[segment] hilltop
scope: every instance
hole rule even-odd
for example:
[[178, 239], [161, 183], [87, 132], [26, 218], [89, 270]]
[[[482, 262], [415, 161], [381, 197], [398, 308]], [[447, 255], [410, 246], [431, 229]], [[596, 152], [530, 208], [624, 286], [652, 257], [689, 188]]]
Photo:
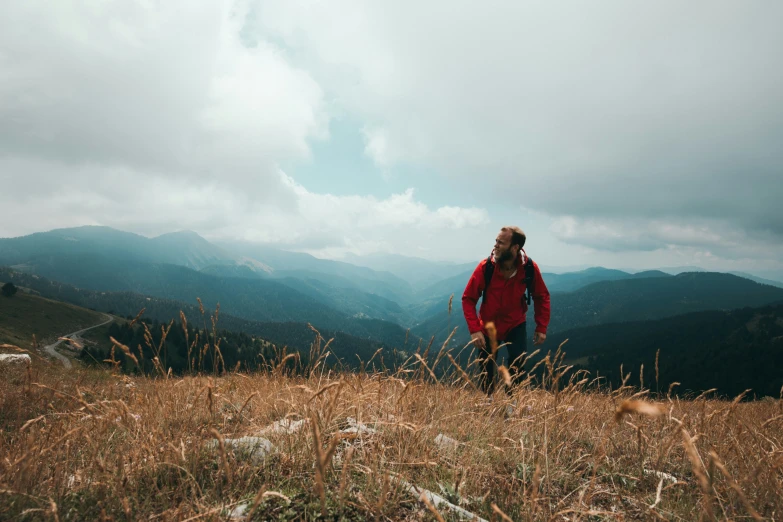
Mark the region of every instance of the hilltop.
[[[598, 282], [562, 296], [594, 306], [586, 310], [604, 319], [618, 314], [600, 313], [601, 297], [627, 306], [608, 347], [599, 330], [606, 324], [561, 332], [570, 336], [567, 353], [548, 353], [511, 398], [498, 392], [490, 405], [476, 389], [476, 366], [455, 366], [437, 343], [425, 358], [413, 356], [415, 337], [400, 339], [384, 321], [365, 320], [355, 323], [378, 335], [395, 336], [408, 353], [339, 332], [316, 332], [303, 323], [258, 322], [199, 308], [182, 302], [128, 292], [87, 290], [2, 268], [23, 289], [14, 298], [0, 298], [0, 312], [17, 345], [25, 349], [42, 313], [51, 338], [101, 321], [99, 312], [25, 293], [38, 292], [127, 316], [146, 309], [135, 321], [120, 319], [91, 333], [79, 364], [69, 371], [35, 358], [30, 373], [0, 367], [0, 445], [6, 458], [0, 461], [0, 519], [18, 519], [39, 512], [61, 519], [202, 519], [303, 520], [327, 519], [456, 520], [459, 509], [484, 519], [549, 520], [561, 517], [690, 520], [713, 514], [729, 519], [751, 516], [775, 517], [783, 507], [778, 475], [782, 398], [724, 401], [708, 394], [688, 401], [659, 388], [650, 350], [668, 337], [666, 324], [677, 331], [681, 344], [670, 348], [686, 352], [684, 331], [710, 334], [693, 342], [697, 351], [707, 342], [722, 354], [719, 339], [726, 336], [757, 346], [760, 339], [780, 338], [781, 306], [677, 314], [662, 324], [633, 318], [741, 301], [756, 304], [777, 298], [779, 289], [724, 274], [665, 276], [655, 274]], [[644, 381], [629, 380], [619, 388], [613, 375], [567, 371], [574, 358], [594, 364], [627, 362], [626, 372], [641, 362], [648, 364]], [[662, 383], [701, 369], [662, 357]], [[639, 287], [663, 300], [652, 305], [637, 300]], [[329, 352], [347, 361], [358, 355], [362, 365], [333, 364]], [[289, 340], [300, 356], [281, 350], [279, 339]], [[546, 350], [555, 350], [559, 339], [555, 332]], [[235, 330], [210, 326], [213, 318]], [[190, 321], [187, 326], [177, 319], [180, 309]], [[709, 330], [718, 321], [725, 329]]]
[[[557, 383], [558, 363], [542, 386], [525, 386], [514, 396], [515, 404], [499, 394], [490, 406], [456, 370], [436, 384], [423, 367], [411, 366], [412, 374], [341, 374], [314, 372], [307, 378], [291, 378], [282, 367], [254, 374], [231, 373], [222, 377], [153, 378], [120, 376], [105, 370], [77, 369], [68, 373], [52, 366], [35, 366], [29, 378], [21, 372], [0, 379], [0, 444], [5, 458], [0, 461], [0, 519], [18, 519], [35, 514], [58, 519], [224, 519], [232, 512], [239, 519], [270, 520], [356, 520], [458, 520], [455, 506], [486, 520], [616, 519], [624, 520], [768, 517], [775, 519], [783, 508], [783, 491], [779, 482], [781, 400], [755, 402], [683, 401], [626, 388], [609, 393], [588, 382]], [[647, 400], [642, 404], [628, 400], [633, 396]]]

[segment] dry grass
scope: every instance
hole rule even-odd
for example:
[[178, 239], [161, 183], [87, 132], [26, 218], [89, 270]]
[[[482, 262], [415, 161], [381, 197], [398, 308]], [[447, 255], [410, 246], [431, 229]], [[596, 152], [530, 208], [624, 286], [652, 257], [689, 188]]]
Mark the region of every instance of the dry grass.
[[[455, 514], [411, 496], [401, 481], [434, 491], [487, 520], [727, 520], [783, 518], [783, 402], [724, 402], [703, 398], [687, 402], [663, 397], [653, 401], [646, 392], [625, 388], [611, 393], [589, 389], [590, 382], [548, 383], [544, 388], [525, 385], [515, 393], [515, 414], [505, 419], [506, 396], [499, 393], [488, 407], [461, 369], [439, 384], [429, 372], [391, 374], [328, 374], [319, 369], [305, 378], [289, 377], [279, 371], [250, 375], [128, 378], [102, 370], [62, 370], [36, 361], [33, 371], [0, 377], [0, 520], [223, 520], [232, 507], [246, 501], [253, 520], [296, 519], [454, 520]], [[258, 463], [230, 450], [227, 439], [258, 435], [264, 428], [283, 418], [308, 420], [300, 432], [266, 435], [277, 449]], [[343, 433], [351, 419], [375, 429], [376, 433]], [[440, 449], [434, 439], [442, 433], [458, 443]], [[547, 362], [557, 376], [557, 356]], [[215, 450], [207, 445], [218, 438]]]

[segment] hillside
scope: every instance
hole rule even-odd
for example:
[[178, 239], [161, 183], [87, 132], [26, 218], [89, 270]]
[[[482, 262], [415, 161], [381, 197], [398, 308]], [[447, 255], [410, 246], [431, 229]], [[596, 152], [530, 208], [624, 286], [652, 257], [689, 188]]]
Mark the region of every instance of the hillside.
[[[551, 294], [557, 293], [572, 292], [597, 282], [630, 279], [638, 279], [658, 277], [670, 277], [666, 273], [655, 270], [639, 272], [634, 274], [619, 270], [594, 267], [584, 270], [560, 274], [548, 273], [541, 274]], [[409, 307], [409, 311], [419, 317], [427, 318], [443, 310], [442, 303], [448, 301], [449, 296], [453, 293], [458, 302], [475, 267], [470, 270], [437, 282], [420, 291], [416, 295], [419, 302], [413, 306]]]
[[256, 270], [247, 265], [209, 265], [198, 271], [203, 274], [218, 277], [240, 278], [255, 279], [262, 279], [269, 276], [267, 272]]
[[435, 281], [446, 279], [456, 275], [460, 275], [475, 267], [475, 263], [459, 263], [434, 261], [426, 259], [395, 254], [387, 254], [377, 253], [362, 256], [354, 255], [348, 255], [344, 260], [354, 265], [367, 267], [379, 271], [386, 271], [410, 283], [415, 292], [430, 286]]
[[[221, 278], [233, 278], [260, 279], [268, 277], [320, 302], [328, 307], [357, 318], [371, 318], [389, 321], [409, 328], [414, 322], [414, 315], [400, 306], [397, 302], [377, 294], [363, 291], [360, 287], [374, 289], [378, 286], [385, 287], [387, 283], [370, 281], [358, 282], [339, 276], [329, 275], [316, 272], [280, 270], [271, 274], [255, 271], [246, 266], [213, 265], [201, 270], [201, 273]], [[381, 288], [381, 293], [388, 295], [392, 293]]]
[[[59, 336], [73, 332], [105, 321], [103, 314], [77, 306], [28, 294], [22, 289], [10, 298], [0, 296], [0, 344], [7, 343], [26, 349], [30, 348], [34, 334], [38, 343], [42, 345], [52, 342]], [[0, 275], [0, 282], [5, 279]]]
[[746, 307], [757, 307], [783, 300], [783, 289], [761, 284], [730, 274], [706, 272], [681, 273], [673, 277], [633, 279], [596, 283], [571, 293], [552, 295], [552, 311], [551, 332], [604, 323], [655, 319], [704, 310], [728, 310]]
[[[14, 271], [0, 267], [0, 279], [13, 280], [17, 285], [26, 287], [45, 297], [125, 317], [133, 317], [144, 308], [143, 317], [163, 322], [179, 319], [181, 310], [191, 324], [207, 324], [211, 328], [209, 316], [214, 313], [214, 309], [208, 307], [205, 311], [206, 316], [203, 320], [199, 307], [194, 301], [184, 302], [145, 296], [129, 292], [101, 292], [76, 288], [71, 285], [55, 282], [42, 277]], [[382, 347], [388, 350], [410, 350], [420, 342], [419, 338], [409, 334], [398, 325], [384, 321], [367, 319], [348, 319], [348, 331], [340, 331], [330, 328], [318, 328], [326, 339], [335, 338], [335, 350], [339, 357], [352, 361], [357, 361], [356, 355], [364, 356]], [[222, 305], [217, 327], [233, 332], [240, 332], [267, 340], [281, 347], [288, 346], [290, 350], [309, 351], [315, 333], [304, 322], [262, 322], [248, 320], [226, 313]]]
[[366, 294], [372, 295], [404, 305], [415, 300], [415, 296], [410, 292], [408, 287], [404, 285], [400, 286], [385, 281], [362, 277], [357, 275], [348, 273], [341, 275], [304, 269], [295, 270], [281, 269], [275, 271], [270, 275], [274, 279], [289, 279], [294, 278], [302, 280], [314, 280], [338, 289], [347, 289]]
[[[339, 296], [318, 294], [320, 301], [328, 306], [340, 305], [340, 310], [350, 315], [361, 313], [377, 318], [386, 319], [385, 305], [379, 305], [377, 315], [368, 302], [374, 295], [403, 304], [410, 303], [414, 296], [407, 282], [389, 273], [346, 263], [320, 259], [304, 253], [290, 252], [251, 243], [229, 243], [225, 248], [209, 242], [194, 232], [186, 231], [165, 234], [150, 238], [105, 227], [86, 226], [75, 228], [61, 229], [14, 238], [0, 239], [0, 266], [9, 266], [82, 287], [110, 291], [148, 291], [131, 287], [135, 280], [124, 273], [130, 269], [138, 270], [143, 265], [176, 265], [218, 277], [261, 279], [268, 278], [305, 281], [315, 279], [335, 289], [333, 294], [349, 288], [356, 291], [356, 300], [351, 293], [342, 292]], [[286, 316], [274, 320], [288, 320]]]
[[212, 264], [233, 263], [232, 256], [228, 253], [208, 242], [193, 232], [179, 232], [167, 234], [151, 239], [139, 235], [101, 226], [85, 226], [43, 232], [15, 238], [0, 239], [0, 265], [12, 266], [17, 265], [42, 265], [56, 263], [60, 257], [85, 259], [94, 256], [111, 259], [174, 264], [199, 269]]
[[176, 301], [193, 302], [199, 296], [207, 308], [214, 308], [219, 302], [224, 312], [252, 321], [278, 321], [310, 322], [320, 327], [334, 329], [343, 329], [350, 334], [351, 315], [327, 306], [322, 302], [277, 281], [266, 279], [247, 279], [228, 277], [217, 277], [195, 271], [182, 266], [163, 264], [152, 264], [129, 260], [115, 260], [94, 256], [80, 256], [58, 257], [56, 262], [43, 262], [27, 269], [45, 278], [100, 292], [129, 292]]
[[776, 280], [760, 277], [744, 272], [728, 272], [734, 275], [749, 279], [762, 284], [783, 288], [783, 282]]
[[[625, 373], [630, 373], [629, 384], [638, 386], [640, 382], [640, 369], [643, 364], [645, 385], [666, 391], [671, 383], [680, 382], [676, 391], [685, 392], [689, 390], [697, 393], [712, 388], [717, 388], [719, 394], [733, 397], [749, 388], [754, 396], [778, 396], [783, 388], [783, 304], [757, 308], [743, 308], [738, 310], [697, 312], [655, 320], [605, 324], [561, 332], [550, 336], [552, 349], [568, 338], [565, 348], [567, 360], [604, 377], [617, 388], [621, 380], [619, 373], [621, 363]], [[658, 349], [660, 353], [658, 364], [659, 377], [656, 383], [655, 359]]]
[[547, 286], [551, 293], [562, 292], [571, 292], [597, 282], [630, 279], [636, 277], [635, 275], [619, 270], [600, 267], [594, 267], [582, 271], [559, 274], [545, 274], [544, 276]]
[[414, 317], [396, 302], [377, 295], [363, 292], [349, 288], [339, 288], [326, 283], [318, 279], [292, 277], [277, 280], [281, 283], [296, 290], [304, 295], [311, 297], [329, 307], [342, 312], [352, 317], [380, 319], [396, 323], [404, 327], [410, 327], [414, 321]]
[[671, 275], [667, 273], [660, 270], [645, 270], [647, 271], [636, 272], [632, 274], [632, 277], [637, 278], [662, 277], [667, 277]]
[[[396, 302], [376, 294], [363, 291], [360, 286], [369, 286], [338, 276], [334, 276], [306, 271], [276, 271], [272, 274], [259, 273], [246, 266], [233, 266], [224, 265], [206, 267], [201, 273], [221, 278], [235, 278], [254, 279], [270, 278], [335, 310], [356, 318], [372, 318], [390, 321], [406, 327], [411, 326], [414, 320], [412, 314], [404, 309]], [[377, 284], [384, 287], [385, 283], [366, 282], [372, 287]]]
[[[0, 379], [0, 444], [4, 457], [0, 463], [0, 520], [226, 520], [231, 515], [257, 520], [459, 520], [455, 506], [484, 520], [683, 520], [776, 520], [783, 507], [779, 465], [782, 442], [779, 399], [736, 404], [715, 400], [687, 401], [648, 396], [642, 405], [628, 400], [638, 389], [610, 393], [583, 384], [522, 388], [512, 401], [498, 393], [492, 406], [456, 373], [436, 384], [427, 373], [314, 374], [293, 378], [281, 371], [149, 379], [113, 374], [106, 370], [34, 367], [36, 387], [28, 385], [23, 374]], [[708, 470], [714, 470], [707, 489], [700, 485]]]
[[290, 252], [264, 245], [244, 242], [215, 242], [219, 246], [240, 256], [262, 262], [271, 268], [271, 276], [276, 277], [291, 277], [300, 274], [312, 278], [317, 274], [321, 277], [336, 277], [352, 282], [351, 287], [355, 286], [365, 292], [374, 293], [402, 304], [406, 302], [412, 293], [411, 285], [406, 281], [388, 272], [378, 271], [344, 262], [317, 258], [309, 254], [297, 252]]

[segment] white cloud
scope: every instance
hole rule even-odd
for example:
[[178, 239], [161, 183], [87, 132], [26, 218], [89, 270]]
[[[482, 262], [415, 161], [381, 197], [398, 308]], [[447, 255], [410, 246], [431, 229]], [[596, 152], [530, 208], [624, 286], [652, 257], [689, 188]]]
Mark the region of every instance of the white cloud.
[[220, 230], [220, 234], [248, 240], [274, 243], [323, 255], [339, 256], [347, 252], [363, 254], [381, 251], [410, 251], [412, 245], [425, 245], [435, 237], [439, 245], [446, 243], [445, 238], [475, 234], [477, 230], [483, 231], [491, 222], [485, 209], [445, 206], [434, 209], [415, 199], [413, 189], [381, 199], [372, 196], [319, 194], [311, 192], [281, 171], [282, 182], [295, 194], [296, 205], [286, 213], [278, 213], [274, 207], [259, 208], [245, 216], [241, 227]]
[[732, 240], [736, 240], [737, 230], [731, 230], [733, 238], [718, 234], [707, 225], [682, 224], [655, 220], [651, 221], [628, 220], [623, 221], [583, 219], [573, 216], [565, 216], [555, 219], [550, 227], [550, 231], [559, 239], [565, 242], [587, 246], [595, 249], [612, 251], [633, 250], [651, 251], [671, 246], [697, 245], [702, 247], [737, 246]]
[[360, 229], [372, 230], [378, 227], [410, 227], [428, 230], [447, 229], [459, 229], [488, 223], [489, 218], [486, 210], [475, 208], [441, 207], [433, 211], [426, 205], [414, 199], [414, 189], [409, 189], [400, 194], [394, 194], [382, 201], [372, 196], [337, 196], [311, 193], [302, 186], [295, 183], [290, 177], [286, 179], [299, 198], [299, 212], [311, 223], [327, 223], [340, 229], [348, 229], [352, 223]]
[[365, 141], [365, 147], [364, 152], [369, 157], [378, 165], [382, 167], [387, 167], [394, 163], [396, 159], [390, 150], [386, 132], [379, 127], [374, 129], [364, 129], [363, 133]]
[[[180, 180], [122, 167], [84, 166], [78, 167], [49, 162], [28, 161], [11, 163], [0, 158], [0, 172], [15, 171], [19, 180], [27, 180], [29, 187], [20, 198], [1, 198], [4, 215], [25, 217], [0, 221], [0, 237], [20, 235], [44, 230], [89, 224], [106, 225], [151, 236], [180, 229], [193, 229], [208, 238], [232, 238], [269, 243], [326, 256], [341, 256], [348, 252], [362, 254], [380, 251], [409, 252], [416, 246], [432, 244], [439, 258], [447, 258], [455, 252], [464, 256], [473, 244], [438, 253], [438, 249], [449, 241], [476, 235], [483, 232], [489, 224], [489, 216], [484, 209], [447, 206], [432, 208], [417, 200], [412, 189], [382, 199], [358, 195], [340, 196], [310, 192], [281, 171], [276, 171], [277, 179], [268, 184], [281, 187], [275, 201], [261, 200], [218, 180], [182, 184]], [[38, 192], [33, 185], [43, 176], [67, 180], [57, 192]]]
[[[276, 164], [280, 161], [309, 155], [308, 140], [327, 136], [327, 116], [322, 90], [306, 71], [292, 66], [275, 46], [263, 41], [250, 48], [241, 43], [240, 34], [247, 8], [240, 3], [226, 1], [149, 3], [116, 1], [97, 4], [62, 3], [44, 6], [35, 2], [5, 3], [0, 8], [0, 49], [5, 49], [0, 85], [0, 153], [7, 157], [43, 159], [76, 165], [125, 166], [161, 177], [181, 179], [183, 183], [218, 179], [252, 190], [258, 198], [273, 192], [268, 183], [277, 183]], [[63, 180], [53, 180], [41, 174], [55, 190]]]
[[[95, 4], [60, 4], [45, 6], [31, 2], [2, 4], [0, 16], [0, 64], [0, 173], [4, 190], [0, 193], [1, 237], [82, 224], [102, 224], [150, 235], [186, 228], [211, 237], [231, 237], [260, 240], [323, 253], [366, 252], [385, 249], [416, 248], [447, 232], [487, 226], [487, 211], [453, 206], [431, 208], [415, 198], [413, 189], [383, 198], [358, 195], [338, 196], [311, 192], [278, 169], [281, 162], [309, 158], [309, 140], [328, 138], [329, 107], [322, 88], [304, 67], [292, 64], [284, 48], [249, 33], [256, 12], [251, 1], [137, 3], [120, 1]], [[368, 131], [368, 153], [380, 163], [397, 160], [381, 127]]]
[[[783, 4], [768, 2], [604, 2], [600, 4], [403, 2], [257, 2], [253, 0], [149, 3], [116, 0], [99, 3], [0, 2], [0, 236], [89, 223], [104, 224], [151, 234], [187, 227], [215, 237], [221, 235], [274, 241], [326, 255], [384, 250], [438, 257], [469, 256], [490, 247], [496, 228], [485, 208], [512, 221], [523, 217], [507, 210], [523, 204], [541, 223], [554, 218], [551, 243], [541, 228], [528, 235], [538, 242], [537, 258], [559, 259], [590, 250], [606, 257], [628, 251], [704, 251], [712, 255], [772, 259], [780, 253], [783, 148], [783, 71], [773, 50], [783, 47], [777, 20], [783, 16]], [[279, 172], [279, 166], [309, 159], [312, 140], [328, 139], [329, 116], [340, 113], [363, 128], [364, 152], [393, 180], [395, 165], [409, 165], [422, 175], [433, 173], [462, 189], [471, 205], [425, 204], [412, 189], [380, 197], [317, 194]]]
[[577, 215], [587, 218], [726, 219], [747, 230], [771, 230], [783, 235], [783, 214], [778, 209], [783, 190], [778, 178], [783, 166], [783, 73], [775, 50], [783, 47], [778, 20], [783, 19], [783, 3], [761, 1], [625, 2], [416, 2], [371, 3], [349, 0], [320, 3], [288, 0], [261, 3], [260, 32], [282, 38], [340, 106], [367, 123], [367, 154], [385, 168], [394, 163], [414, 163], [471, 187], [477, 198], [499, 204], [524, 201], [527, 206], [554, 215]]

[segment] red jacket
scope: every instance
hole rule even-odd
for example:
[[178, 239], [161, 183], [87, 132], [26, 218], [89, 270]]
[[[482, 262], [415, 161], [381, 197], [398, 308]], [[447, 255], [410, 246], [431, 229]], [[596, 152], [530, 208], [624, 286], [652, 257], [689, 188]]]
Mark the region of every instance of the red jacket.
[[[511, 329], [525, 322], [528, 305], [524, 295], [526, 289], [523, 256], [522, 251], [517, 260], [517, 273], [507, 281], [499, 269], [494, 269], [486, 296], [486, 301], [482, 302], [478, 316], [476, 312], [476, 306], [484, 288], [484, 268], [488, 259], [482, 260], [477, 266], [467, 284], [462, 297], [463, 310], [470, 334], [483, 330], [486, 335], [485, 323], [494, 322], [497, 332], [497, 338], [502, 340]], [[534, 288], [533, 297], [536, 328], [536, 332], [546, 333], [550, 318], [550, 295], [537, 264], [533, 261], [534, 271]]]

